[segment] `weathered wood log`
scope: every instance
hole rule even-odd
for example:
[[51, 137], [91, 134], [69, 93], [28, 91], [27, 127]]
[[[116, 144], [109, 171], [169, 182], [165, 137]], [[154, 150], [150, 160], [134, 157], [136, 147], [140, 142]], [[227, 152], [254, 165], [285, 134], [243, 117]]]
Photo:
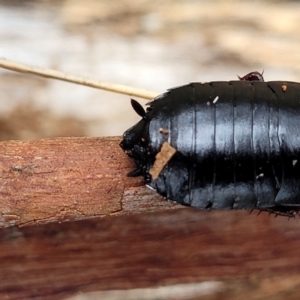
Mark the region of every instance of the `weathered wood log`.
[[[76, 220], [101, 216], [119, 216], [115, 218], [101, 218], [76, 222], [44, 224], [40, 226], [20, 228], [16, 226], [0, 229], [0, 299], [64, 299], [71, 296], [81, 295], [87, 299], [109, 299], [124, 298], [129, 295], [133, 299], [139, 299], [147, 291], [142, 288], [155, 288], [149, 292], [155, 299], [169, 299], [174, 298], [174, 288], [181, 288], [184, 300], [190, 293], [189, 299], [240, 299], [245, 293], [251, 298], [284, 299], [299, 296], [300, 277], [299, 240], [299, 219], [291, 220], [281, 217], [275, 218], [263, 212], [258, 218], [255, 213], [249, 214], [245, 211], [213, 211], [209, 213], [191, 208], [169, 210], [180, 207], [163, 199], [145, 187], [141, 178], [127, 178], [126, 173], [135, 167], [118, 146], [120, 138], [74, 138], [52, 139], [26, 142], [12, 141], [0, 143], [0, 165], [1, 169], [0, 186], [2, 226], [37, 224], [57, 221]], [[155, 290], [159, 285], [166, 286], [163, 290]], [[148, 214], [125, 215], [152, 211]], [[159, 291], [165, 296], [157, 296]], [[180, 300], [179, 291], [176, 295]]]
[[[185, 209], [164, 211], [111, 218], [100, 218], [75, 222], [55, 223], [21, 228], [13, 227], [0, 229], [0, 299], [33, 299], [40, 300], [54, 299], [58, 300], [77, 295], [79, 299], [103, 299], [107, 300], [126, 299], [186, 299], [231, 299], [263, 299], [300, 299], [300, 261], [299, 257], [300, 239], [299, 220], [270, 216], [265, 213], [258, 215], [254, 213], [249, 215], [246, 211], [215, 211], [207, 212], [190, 208]], [[139, 288], [177, 285], [181, 283], [182, 296], [159, 296], [154, 292], [147, 296]], [[190, 297], [190, 283], [198, 283], [198, 288]]]
[[5, 227], [15, 225], [23, 226], [33, 224], [60, 221], [77, 220], [96, 217], [155, 211], [181, 207], [164, 199], [145, 187], [142, 178], [129, 178], [125, 175], [135, 166], [119, 147], [120, 137], [107, 137], [105, 138], [62, 138], [31, 141], [6, 141], [0, 143], [0, 227]]

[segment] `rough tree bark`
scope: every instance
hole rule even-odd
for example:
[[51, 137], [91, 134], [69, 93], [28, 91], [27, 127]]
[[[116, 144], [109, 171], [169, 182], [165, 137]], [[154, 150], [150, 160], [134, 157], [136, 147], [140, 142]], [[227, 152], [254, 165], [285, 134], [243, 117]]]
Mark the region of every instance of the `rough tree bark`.
[[[10, 141], [0, 143], [0, 212], [3, 226], [53, 222], [39, 226], [29, 226], [22, 228], [15, 226], [0, 229], [0, 299], [63, 299], [75, 300], [90, 299], [145, 299], [149, 300], [160, 299], [227, 299], [300, 299], [299, 219], [275, 218], [263, 212], [258, 218], [255, 213], [249, 214], [245, 211], [213, 211], [209, 213], [192, 208], [170, 209], [178, 206], [162, 199], [144, 186], [141, 178], [127, 178], [125, 174], [133, 168], [132, 163], [118, 147], [119, 138], [66, 138], [24, 142]], [[55, 221], [75, 220], [110, 215], [119, 216], [60, 223]], [[125, 215], [150, 211], [154, 213]]]
[[93, 217], [137, 213], [144, 211], [154, 211], [173, 208], [180, 206], [165, 200], [145, 187], [142, 178], [129, 178], [125, 175], [135, 166], [119, 147], [120, 137], [108, 137], [106, 138], [61, 138], [30, 141], [6, 141], [0, 143], [0, 228], [15, 225], [23, 226], [38, 223], [44, 223], [57, 221], [78, 220]]

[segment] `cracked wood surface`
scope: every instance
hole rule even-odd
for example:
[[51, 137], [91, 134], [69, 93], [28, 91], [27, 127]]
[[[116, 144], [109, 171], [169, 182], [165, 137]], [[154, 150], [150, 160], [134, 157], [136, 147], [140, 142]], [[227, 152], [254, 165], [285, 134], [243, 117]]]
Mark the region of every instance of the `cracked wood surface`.
[[0, 143], [0, 227], [6, 227], [14, 225], [22, 226], [40, 223], [86, 219], [87, 218], [154, 211], [179, 207], [180, 206], [165, 200], [154, 192], [146, 188], [141, 177], [135, 178], [129, 178], [125, 175], [135, 167], [132, 162], [119, 147], [121, 137], [106, 137], [104, 138], [61, 138], [30, 141], [6, 141]]

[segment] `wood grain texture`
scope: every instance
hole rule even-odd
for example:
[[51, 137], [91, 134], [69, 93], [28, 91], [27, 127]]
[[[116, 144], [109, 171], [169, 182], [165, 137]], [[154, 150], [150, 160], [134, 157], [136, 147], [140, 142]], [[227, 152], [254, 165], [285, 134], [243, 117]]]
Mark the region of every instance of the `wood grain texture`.
[[[126, 291], [141, 288], [193, 283], [220, 283], [205, 296], [200, 293], [193, 297], [185, 298], [176, 297], [176, 299], [264, 299], [300, 299], [300, 260], [299, 256], [300, 242], [299, 219], [289, 220], [281, 217], [275, 218], [265, 213], [258, 215], [253, 213], [249, 215], [247, 211], [217, 211], [207, 212], [190, 208], [127, 216], [86, 220], [76, 222], [56, 223], [21, 228], [13, 227], [0, 229], [0, 299], [64, 299], [68, 297], [78, 295], [79, 299], [109, 299], [109, 291], [123, 290], [124, 295], [116, 299], [125, 299]], [[130, 299], [145, 299], [138, 296]], [[92, 292], [91, 298], [84, 298]], [[174, 299], [166, 297], [154, 299]], [[101, 291], [106, 291], [105, 298]]]
[[179, 206], [164, 200], [159, 196], [145, 187], [142, 178], [129, 178], [125, 175], [135, 166], [119, 147], [120, 137], [108, 137], [106, 138], [66, 138], [48, 139], [33, 141], [6, 141], [0, 143], [0, 227], [5, 227], [15, 225], [21, 226], [59, 221], [77, 220], [102, 216], [106, 216], [174, 208]]
[[[300, 295], [300, 224], [299, 219], [276, 218], [265, 213], [259, 215], [245, 211], [206, 211], [182, 207], [166, 201], [144, 186], [141, 178], [127, 178], [126, 173], [133, 169], [132, 163], [118, 147], [121, 138], [80, 138], [54, 139], [25, 142], [10, 141], [0, 143], [0, 165], [1, 169], [0, 186], [0, 213], [2, 217], [0, 232], [0, 299], [71, 299], [75, 300], [100, 299], [178, 299], [244, 299], [246, 294], [248, 299], [299, 299]], [[158, 296], [157, 291], [158, 286], [164, 286], [164, 293], [181, 287], [182, 294]], [[191, 294], [191, 283], [196, 283], [197, 287]], [[40, 226], [21, 226], [40, 223]], [[76, 219], [77, 222], [59, 222]]]

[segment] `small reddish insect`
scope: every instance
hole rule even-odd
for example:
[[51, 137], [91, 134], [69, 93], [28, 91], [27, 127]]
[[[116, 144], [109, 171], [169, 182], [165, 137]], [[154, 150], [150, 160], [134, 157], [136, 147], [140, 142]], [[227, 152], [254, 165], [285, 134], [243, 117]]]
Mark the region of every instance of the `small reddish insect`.
[[[147, 185], [166, 198], [188, 206], [206, 209], [255, 209], [292, 217], [300, 210], [300, 83], [276, 81], [265, 82], [261, 73], [251, 72], [238, 81], [199, 83], [192, 83], [171, 89], [149, 102], [146, 110], [135, 100], [131, 101], [134, 111], [143, 118], [135, 125], [124, 133], [120, 146], [135, 161], [137, 168], [128, 176], [144, 176]], [[158, 159], [156, 155], [165, 156], [161, 149], [164, 143], [176, 151], [166, 159]]]

